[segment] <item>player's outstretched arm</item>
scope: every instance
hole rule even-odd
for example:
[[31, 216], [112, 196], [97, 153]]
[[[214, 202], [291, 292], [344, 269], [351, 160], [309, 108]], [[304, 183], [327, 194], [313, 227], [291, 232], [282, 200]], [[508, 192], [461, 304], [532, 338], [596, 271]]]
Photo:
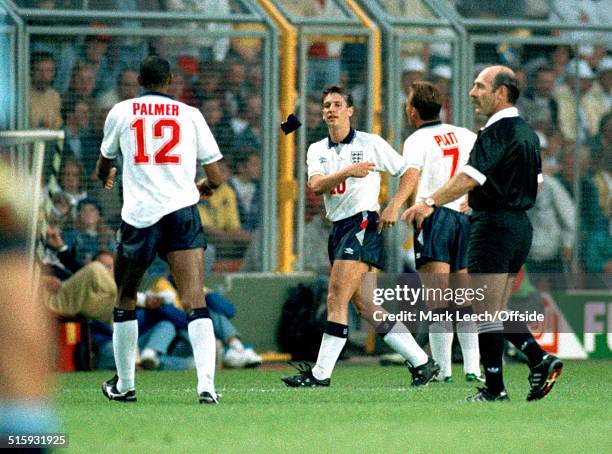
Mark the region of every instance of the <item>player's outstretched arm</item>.
[[371, 172], [376, 170], [376, 166], [373, 162], [366, 161], [358, 163], [352, 164], [336, 172], [329, 175], [313, 175], [310, 179], [309, 184], [312, 190], [318, 195], [324, 194], [330, 191], [348, 178], [352, 177], [357, 178], [362, 178], [367, 176]]
[[[457, 199], [478, 185], [478, 182], [471, 177], [461, 171], [453, 177], [440, 189], [429, 197], [433, 200], [436, 206], [442, 206], [449, 202]], [[409, 224], [416, 221], [417, 228], [421, 228], [422, 221], [433, 213], [434, 209], [422, 202], [418, 202], [408, 209], [402, 214], [401, 218]]]
[[96, 165], [96, 175], [102, 182], [104, 189], [108, 190], [112, 189], [117, 170], [114, 164], [114, 159], [108, 159], [100, 154], [99, 158]]

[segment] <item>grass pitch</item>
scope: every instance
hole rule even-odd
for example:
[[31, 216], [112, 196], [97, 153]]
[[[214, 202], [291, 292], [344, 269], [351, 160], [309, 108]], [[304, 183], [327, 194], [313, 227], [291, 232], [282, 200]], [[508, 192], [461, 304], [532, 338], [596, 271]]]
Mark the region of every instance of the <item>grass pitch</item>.
[[528, 368], [523, 365], [510, 364], [506, 366], [506, 385], [511, 399], [509, 403], [477, 404], [464, 402], [465, 397], [473, 393], [474, 385], [463, 382], [461, 368], [454, 364], [455, 384], [435, 383], [423, 389], [410, 389], [408, 370], [402, 367], [382, 367], [372, 364], [340, 364], [335, 370], [331, 387], [326, 389], [289, 389], [278, 379], [282, 375], [292, 373], [293, 368], [285, 367], [250, 370], [221, 370], [217, 372], [217, 388], [223, 395], [220, 406], [198, 405], [195, 390], [195, 371], [179, 372], [137, 372], [137, 403], [110, 402], [100, 393], [100, 383], [112, 376], [110, 372], [60, 374], [56, 405], [69, 438], [69, 452], [107, 453], [152, 453], [183, 452], [212, 453], [332, 453], [545, 452], [609, 452], [612, 445], [610, 378], [612, 374], [612, 361], [567, 361], [562, 375], [552, 392], [542, 401], [526, 403]]

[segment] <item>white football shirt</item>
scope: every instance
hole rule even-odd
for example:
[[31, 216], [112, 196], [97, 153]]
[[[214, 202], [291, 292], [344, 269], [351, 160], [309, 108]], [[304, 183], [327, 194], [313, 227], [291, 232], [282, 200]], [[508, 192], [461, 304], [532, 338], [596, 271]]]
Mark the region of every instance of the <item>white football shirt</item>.
[[[417, 193], [417, 200], [423, 200], [430, 196], [446, 183], [452, 176], [461, 171], [462, 167], [467, 163], [477, 135], [468, 129], [440, 122], [425, 124], [418, 129], [405, 140], [403, 148], [403, 155], [408, 168], [417, 168], [420, 172], [419, 187]], [[459, 211], [462, 197], [444, 205], [445, 207]]]
[[149, 93], [140, 97], [123, 101], [113, 107], [106, 118], [101, 153], [105, 158], [115, 159], [121, 151], [123, 158], [123, 194], [124, 202], [121, 214], [123, 221], [137, 228], [150, 227], [165, 215], [198, 202], [199, 194], [194, 181], [197, 163], [209, 164], [222, 159], [219, 148], [207, 124], [199, 110], [160, 93]]
[[308, 180], [314, 175], [330, 175], [354, 163], [368, 161], [373, 162], [376, 166], [376, 171], [370, 173], [364, 178], [350, 177], [324, 196], [324, 200], [328, 219], [334, 222], [347, 218], [363, 211], [378, 211], [380, 207], [378, 201], [380, 186], [380, 172], [385, 171], [394, 176], [399, 176], [406, 172], [407, 166], [400, 155], [383, 139], [377, 135], [351, 129], [349, 134], [340, 144], [334, 144], [327, 138], [309, 145], [307, 156]]

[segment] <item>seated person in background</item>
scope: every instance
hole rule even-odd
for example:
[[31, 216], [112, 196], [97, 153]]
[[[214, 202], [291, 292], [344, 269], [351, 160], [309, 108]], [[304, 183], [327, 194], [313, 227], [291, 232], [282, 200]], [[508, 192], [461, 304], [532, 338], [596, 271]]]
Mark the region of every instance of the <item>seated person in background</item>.
[[60, 95], [52, 86], [55, 76], [55, 60], [50, 52], [34, 52], [31, 56], [31, 83], [29, 95], [29, 108], [30, 128], [60, 129], [62, 125], [62, 120], [60, 110]]
[[[162, 320], [152, 323], [147, 321], [147, 309], [138, 308], [136, 312], [139, 330], [138, 345], [140, 352], [140, 359], [136, 362], [142, 369], [176, 370], [183, 370], [196, 368], [192, 357], [183, 357], [169, 354], [169, 349], [178, 334], [175, 327], [170, 321]], [[116, 368], [114, 358], [112, 338], [113, 329], [110, 323], [94, 322], [90, 323], [91, 336], [94, 347], [96, 368], [113, 370]]]
[[[86, 318], [108, 323], [112, 322], [112, 313], [117, 294], [117, 288], [112, 274], [113, 258], [109, 252], [100, 252], [92, 262], [80, 269], [74, 261], [63, 270], [66, 278], [64, 282], [54, 275], [42, 275], [41, 295], [44, 305], [57, 314], [64, 316], [81, 315]], [[58, 256], [66, 252], [60, 237], [59, 241], [55, 239], [49, 241], [58, 246]]]
[[74, 157], [66, 157], [63, 161], [60, 169], [59, 184], [59, 188], [45, 187], [43, 191], [51, 190], [53, 192], [62, 191], [69, 199], [71, 207], [72, 216], [74, 216], [78, 202], [87, 197], [87, 192], [84, 186], [84, 174], [82, 162]]
[[223, 110], [222, 100], [217, 97], [209, 97], [211, 98], [204, 99], [200, 106], [200, 109], [210, 128], [221, 150], [229, 150], [233, 143], [235, 137]]
[[[246, 346], [241, 342], [239, 333], [229, 319], [235, 315], [235, 309], [233, 305], [219, 294], [204, 287], [206, 303], [211, 315], [215, 335], [226, 347], [223, 356], [223, 366], [231, 368], [247, 368], [259, 366], [262, 362], [261, 358], [252, 347]], [[165, 277], [159, 277], [147, 292], [147, 295], [163, 298], [165, 304], [160, 305], [158, 310], [163, 312], [168, 318], [173, 320], [179, 332], [185, 341], [180, 343], [179, 350], [185, 349], [189, 351], [190, 345], [185, 336], [187, 324], [184, 313], [177, 317], [182, 311], [177, 291], [171, 280]]]
[[327, 247], [328, 239], [331, 230], [332, 224], [325, 215], [325, 208], [323, 202], [323, 197], [317, 195], [307, 184], [305, 188], [306, 202], [305, 222], [304, 231], [303, 268], [307, 271], [314, 271], [320, 273], [328, 273], [330, 270], [330, 265]]
[[113, 238], [113, 233], [106, 225], [103, 219], [98, 202], [92, 198], [85, 198], [80, 201], [77, 206], [77, 213], [75, 221], [75, 228], [63, 232], [64, 240], [69, 248], [74, 248], [77, 261], [83, 263], [88, 263], [100, 251], [114, 251], [115, 244]]
[[198, 207], [203, 227], [209, 241], [216, 246], [218, 254], [222, 256], [227, 255], [242, 255], [251, 237], [251, 233], [241, 229], [238, 206], [236, 198], [236, 194], [227, 182], [232, 175], [226, 162], [220, 161], [219, 166], [223, 183], [217, 188], [211, 196], [199, 202]]
[[88, 105], [93, 107], [95, 104], [94, 96], [95, 80], [96, 74], [93, 66], [83, 61], [78, 61], [71, 70], [71, 77], [69, 86], [67, 91], [62, 98], [62, 109], [65, 109], [67, 105], [76, 103], [78, 101], [85, 101]]
[[51, 196], [52, 204], [50, 216], [48, 220], [49, 223], [58, 226], [60, 230], [73, 224], [72, 212], [72, 208], [69, 197], [62, 191], [60, 191], [55, 193]]
[[259, 182], [261, 169], [260, 158], [257, 150], [250, 147], [244, 147], [239, 150], [234, 160], [234, 175], [229, 179], [229, 184], [236, 193], [237, 197], [241, 228], [249, 232], [255, 231], [259, 223], [260, 213], [260, 187]]
[[233, 142], [233, 148], [238, 149], [242, 147], [249, 146], [253, 147], [259, 150], [262, 148], [261, 128], [262, 100], [260, 94], [251, 93], [246, 98], [239, 111], [239, 119], [244, 122], [244, 126], [240, 131], [236, 131]]
[[64, 148], [63, 152], [65, 156], [75, 157], [81, 161], [87, 169], [84, 173], [89, 174], [95, 166], [95, 161], [93, 163], [85, 163], [86, 154], [85, 152], [88, 145], [87, 141], [91, 139], [92, 133], [90, 129], [90, 107], [87, 102], [81, 100], [74, 103], [64, 105], [62, 109], [62, 115], [65, 121], [64, 131], [65, 135]]
[[121, 101], [133, 98], [138, 97], [140, 93], [140, 87], [137, 80], [138, 74], [135, 70], [127, 68], [121, 71], [117, 79], [116, 86], [105, 92], [100, 94], [96, 99], [97, 107], [102, 110], [107, 110], [113, 107], [117, 103]]

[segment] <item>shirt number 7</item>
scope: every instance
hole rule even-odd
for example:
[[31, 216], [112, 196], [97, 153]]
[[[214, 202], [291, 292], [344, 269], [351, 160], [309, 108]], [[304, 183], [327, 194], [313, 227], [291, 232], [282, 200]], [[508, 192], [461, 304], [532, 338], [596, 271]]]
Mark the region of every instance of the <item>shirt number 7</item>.
[[454, 148], [450, 148], [442, 150], [443, 152], [444, 157], [452, 157], [452, 165], [451, 169], [450, 178], [451, 178], [455, 175], [457, 168], [458, 161], [459, 155], [459, 148], [457, 147], [452, 147]]

